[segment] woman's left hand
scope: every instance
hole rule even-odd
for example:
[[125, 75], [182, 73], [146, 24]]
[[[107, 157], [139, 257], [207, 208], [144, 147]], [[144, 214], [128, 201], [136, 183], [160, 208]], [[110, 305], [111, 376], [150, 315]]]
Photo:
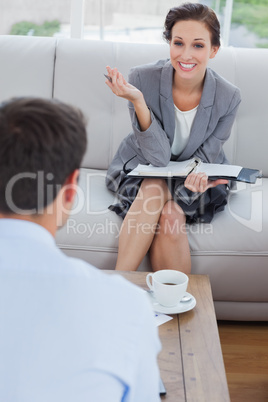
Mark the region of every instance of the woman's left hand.
[[184, 186], [191, 191], [194, 192], [204, 193], [207, 189], [214, 187], [215, 187], [220, 184], [228, 184], [228, 180], [223, 179], [213, 180], [213, 181], [208, 179], [208, 176], [204, 173], [192, 173], [187, 176], [187, 177], [184, 183]]

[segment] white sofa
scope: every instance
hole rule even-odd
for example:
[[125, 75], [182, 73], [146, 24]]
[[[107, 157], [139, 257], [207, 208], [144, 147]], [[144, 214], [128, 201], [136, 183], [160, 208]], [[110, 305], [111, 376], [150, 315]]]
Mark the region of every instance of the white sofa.
[[[47, 38], [0, 36], [0, 101], [16, 96], [29, 96], [54, 97], [81, 107], [88, 118], [88, 148], [81, 168], [80, 189], [73, 212], [66, 226], [57, 233], [57, 244], [66, 254], [82, 258], [102, 269], [113, 269], [115, 265], [121, 219], [106, 208], [116, 201], [115, 196], [105, 188], [106, 170], [121, 140], [131, 129], [126, 101], [114, 97], [104, 82], [105, 65], [117, 66], [127, 76], [130, 67], [168, 57], [168, 45], [134, 44]], [[211, 60], [211, 67], [241, 89], [242, 101], [230, 140], [224, 147], [231, 163], [262, 170], [264, 176], [254, 185], [238, 184], [237, 189], [231, 192], [226, 210], [217, 215], [211, 224], [200, 224], [189, 227], [189, 236], [192, 258], [192, 274], [209, 274], [211, 282], [217, 318], [228, 320], [268, 320], [268, 133], [268, 49], [255, 49], [222, 48], [215, 59]], [[149, 260], [146, 256], [139, 269], [150, 270]]]

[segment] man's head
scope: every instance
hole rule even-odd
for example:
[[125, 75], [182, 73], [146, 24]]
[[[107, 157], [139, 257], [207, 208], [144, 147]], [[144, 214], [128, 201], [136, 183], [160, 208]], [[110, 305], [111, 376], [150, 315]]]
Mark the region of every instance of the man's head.
[[71, 106], [58, 101], [35, 98], [17, 98], [0, 105], [0, 214], [9, 215], [28, 215], [32, 216], [42, 214], [47, 207], [54, 202], [62, 188], [71, 175], [79, 168], [86, 149], [87, 140], [85, 122], [81, 111]]

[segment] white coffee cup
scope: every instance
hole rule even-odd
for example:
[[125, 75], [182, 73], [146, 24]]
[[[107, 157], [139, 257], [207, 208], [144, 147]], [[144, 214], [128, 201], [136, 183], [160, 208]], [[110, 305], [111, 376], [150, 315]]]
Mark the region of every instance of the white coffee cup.
[[146, 276], [146, 280], [148, 287], [152, 290], [157, 301], [162, 305], [166, 307], [170, 307], [175, 306], [180, 302], [185, 293], [187, 289], [189, 278], [185, 273], [175, 270], [161, 270], [154, 273], [150, 273]]

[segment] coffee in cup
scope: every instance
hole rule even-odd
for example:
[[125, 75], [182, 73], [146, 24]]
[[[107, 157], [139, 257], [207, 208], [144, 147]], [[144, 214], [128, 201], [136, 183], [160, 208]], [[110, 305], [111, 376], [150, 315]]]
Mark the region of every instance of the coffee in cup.
[[161, 270], [154, 273], [149, 273], [146, 278], [147, 285], [154, 293], [155, 299], [162, 305], [166, 307], [172, 307], [177, 305], [181, 300], [185, 293], [187, 289], [189, 278], [185, 273], [175, 270]]

